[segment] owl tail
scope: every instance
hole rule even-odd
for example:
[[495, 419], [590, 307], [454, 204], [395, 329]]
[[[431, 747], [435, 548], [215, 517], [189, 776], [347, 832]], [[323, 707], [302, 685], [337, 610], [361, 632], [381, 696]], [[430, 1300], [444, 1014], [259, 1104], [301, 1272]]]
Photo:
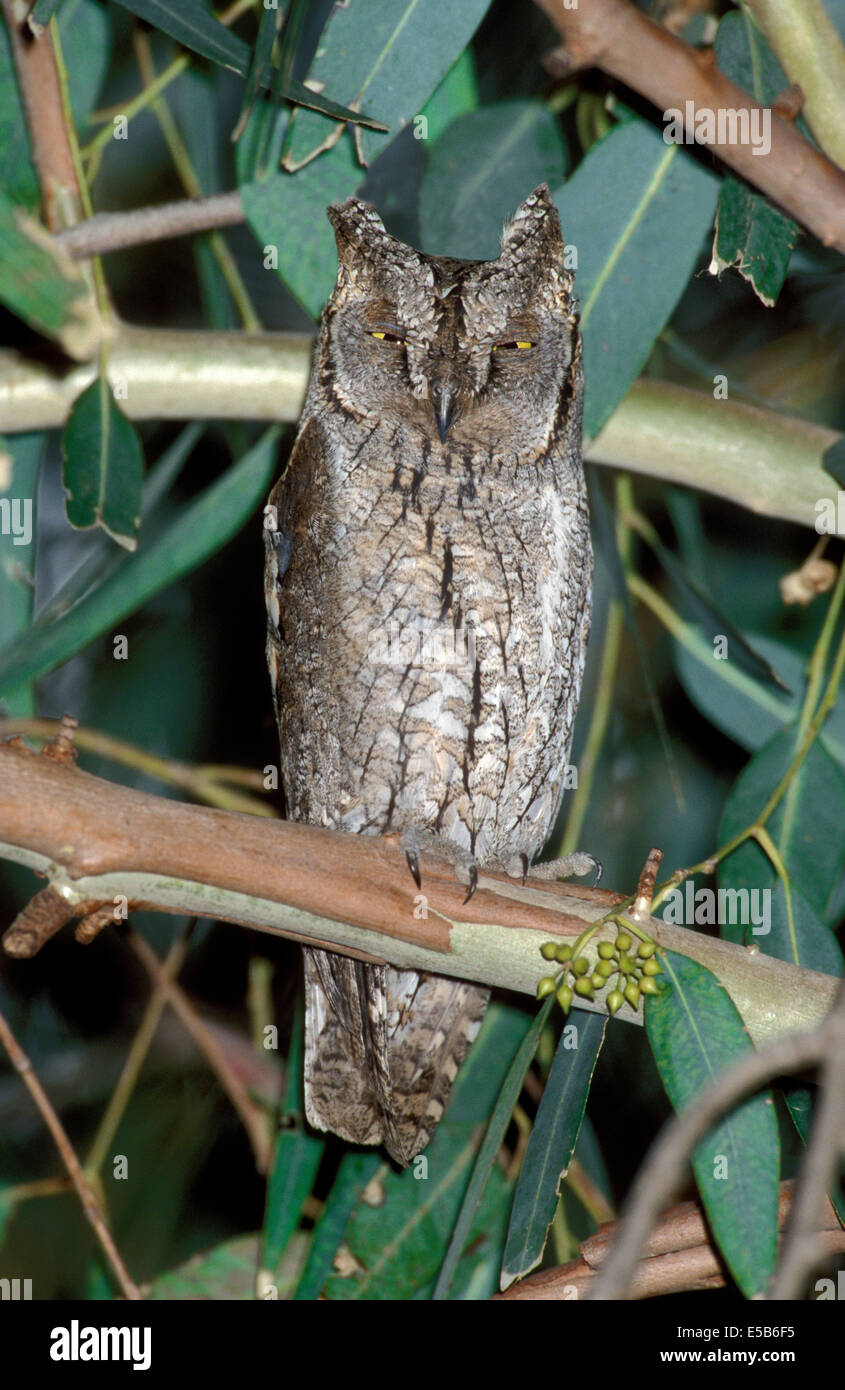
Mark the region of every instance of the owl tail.
[[304, 948], [306, 1017], [304, 1080], [307, 1119], [315, 1128], [333, 1131], [351, 1143], [384, 1145], [392, 1157], [405, 1167], [427, 1144], [445, 1109], [454, 1078], [479, 1029], [489, 997], [488, 988], [440, 976], [366, 964], [328, 952]]

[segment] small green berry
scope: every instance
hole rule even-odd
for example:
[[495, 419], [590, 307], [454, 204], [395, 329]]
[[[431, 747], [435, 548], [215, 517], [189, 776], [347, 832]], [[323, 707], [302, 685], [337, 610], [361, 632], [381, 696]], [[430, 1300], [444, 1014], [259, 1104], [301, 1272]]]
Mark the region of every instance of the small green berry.
[[650, 977], [663, 973], [662, 968], [657, 960], [651, 959], [647, 959], [643, 964], [641, 968], [643, 976]]
[[617, 936], [615, 944], [616, 948], [620, 953], [628, 951], [632, 944], [632, 938], [627, 932], [620, 932]]
[[660, 993], [661, 989], [661, 984], [652, 977], [645, 977], [640, 980], [639, 985], [640, 992], [645, 995], [656, 995]]
[[590, 969], [589, 961], [583, 956], [578, 956], [572, 963], [572, 969], [574, 974], [578, 977], [586, 975]]
[[638, 955], [643, 959], [647, 959], [653, 956], [657, 948], [655, 942], [650, 940], [640, 942], [638, 949]]
[[572, 955], [572, 949], [571, 945], [565, 944], [560, 944], [556, 946], [555, 957], [558, 962], [565, 963], [571, 959]]
[[606, 982], [606, 977], [601, 974], [596, 969], [590, 977], [590, 981], [594, 989], [599, 990], [605, 986]]
[[542, 944], [540, 948], [540, 953], [545, 960], [552, 960], [556, 958], [556, 953], [558, 948], [555, 942], [550, 941]]
[[595, 973], [604, 981], [608, 979], [610, 975], [614, 973], [615, 966], [610, 960], [600, 960], [597, 964]]
[[624, 1001], [622, 993], [618, 990], [613, 990], [608, 995], [606, 1001], [609, 1014], [614, 1015], [621, 1007]]
[[565, 984], [561, 984], [556, 991], [556, 997], [558, 1002], [564, 1013], [568, 1013], [573, 997], [571, 988]]
[[557, 985], [555, 978], [551, 976], [547, 976], [540, 980], [537, 987], [537, 999], [541, 1000], [555, 992]]
[[601, 941], [598, 945], [598, 955], [601, 960], [606, 961], [612, 960], [615, 954], [615, 946], [609, 941]]
[[585, 997], [591, 997], [594, 991], [592, 981], [584, 977], [580, 977], [575, 982], [575, 993], [580, 996]]
[[624, 990], [624, 997], [633, 1009], [637, 1009], [639, 1002], [640, 988], [638, 984], [633, 981], [629, 981]]

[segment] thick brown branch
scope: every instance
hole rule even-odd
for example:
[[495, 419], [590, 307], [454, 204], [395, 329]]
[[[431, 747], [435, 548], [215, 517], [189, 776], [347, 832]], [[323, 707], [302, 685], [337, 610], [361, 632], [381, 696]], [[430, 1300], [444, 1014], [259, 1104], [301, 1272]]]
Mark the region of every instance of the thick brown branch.
[[[501, 875], [484, 874], [470, 903], [448, 865], [422, 857], [422, 894], [418, 894], [396, 837], [370, 838], [184, 804], [112, 784], [67, 764], [58, 764], [14, 744], [0, 745], [0, 854], [48, 875], [55, 890], [79, 913], [122, 894], [133, 904], [157, 910], [211, 916], [363, 957], [474, 980], [534, 995], [544, 969], [538, 947], [552, 936], [574, 936], [620, 901], [617, 894], [571, 884], [522, 885]], [[706, 964], [729, 990], [755, 1041], [814, 1024], [829, 1011], [836, 981], [729, 943], [651, 919], [646, 927], [660, 943]], [[642, 1022], [626, 1005], [619, 1016]], [[603, 1004], [584, 1003], [603, 1012]]]
[[[595, 65], [652, 101], [659, 111], [679, 110], [685, 117], [687, 100], [696, 111], [759, 111], [764, 109], [720, 72], [711, 54], [701, 54], [659, 26], [625, 0], [593, 0], [574, 9], [565, 8], [564, 0], [536, 0], [565, 40], [565, 48], [555, 51], [554, 71], [562, 76]], [[845, 252], [845, 173], [807, 141], [787, 120], [771, 113], [771, 147], [766, 154], [747, 144], [716, 140], [705, 142], [726, 164], [775, 201], [826, 244]]]

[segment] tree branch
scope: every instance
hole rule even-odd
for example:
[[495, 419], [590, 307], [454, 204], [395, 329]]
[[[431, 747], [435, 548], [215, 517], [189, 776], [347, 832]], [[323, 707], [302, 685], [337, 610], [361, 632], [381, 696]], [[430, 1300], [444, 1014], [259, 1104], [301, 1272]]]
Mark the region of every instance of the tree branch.
[[[469, 904], [448, 865], [422, 857], [422, 894], [418, 894], [396, 836], [366, 837], [184, 804], [119, 786], [33, 752], [17, 741], [0, 747], [0, 855], [41, 872], [71, 910], [80, 917], [124, 894], [132, 907], [218, 918], [366, 959], [468, 979], [535, 996], [537, 983], [546, 969], [538, 948], [551, 937], [574, 937], [621, 901], [616, 893], [570, 884], [522, 885], [501, 875], [483, 874]], [[755, 1042], [814, 1024], [829, 1011], [836, 980], [652, 918], [642, 924], [661, 945], [694, 958], [712, 970], [728, 989]], [[32, 954], [27, 940], [12, 926], [3, 942], [8, 953], [22, 957]], [[618, 1016], [641, 1024], [641, 1015], [625, 1005]], [[597, 935], [613, 940], [616, 929], [610, 924]], [[584, 1006], [604, 1013], [603, 1003], [584, 1000]]]
[[[818, 499], [837, 500], [837, 483], [822, 467], [823, 453], [841, 437], [838, 432], [819, 425], [656, 380], [638, 380], [584, 454], [591, 461], [706, 490], [758, 513], [814, 527]], [[295, 422], [300, 416], [310, 370], [313, 340], [308, 334], [257, 334], [145, 329], [121, 324], [109, 345], [108, 377], [122, 386], [121, 407], [131, 419], [246, 419]], [[97, 375], [94, 362], [58, 367], [12, 351], [0, 352], [0, 433], [62, 427], [74, 401]]]
[[[724, 1287], [727, 1281], [724, 1265], [716, 1249], [699, 1201], [686, 1201], [668, 1210], [645, 1243], [627, 1292], [627, 1299], [636, 1300], [674, 1293]], [[616, 1238], [621, 1222], [615, 1221], [602, 1224], [597, 1234], [579, 1243], [579, 1257], [562, 1266], [541, 1270], [494, 1296], [494, 1300], [566, 1300], [581, 1299], [588, 1295], [599, 1268]], [[822, 1230], [816, 1236], [817, 1246], [831, 1255], [845, 1251], [845, 1237], [829, 1201], [822, 1216]], [[782, 1231], [792, 1209], [795, 1184], [787, 1180], [780, 1185], [778, 1225]]]
[[[566, 46], [556, 51], [549, 69], [563, 78], [585, 67], [597, 66], [647, 98], [662, 112], [674, 109], [686, 114], [686, 102], [692, 102], [695, 111], [743, 110], [758, 111], [765, 109], [728, 79], [716, 66], [713, 53], [700, 53], [658, 25], [625, 0], [595, 0], [570, 10], [563, 0], [535, 0], [563, 37]], [[765, 153], [748, 144], [717, 140], [701, 140], [729, 166], [766, 194], [827, 245], [845, 252], [845, 172], [808, 142], [791, 123], [771, 111], [771, 148]]]

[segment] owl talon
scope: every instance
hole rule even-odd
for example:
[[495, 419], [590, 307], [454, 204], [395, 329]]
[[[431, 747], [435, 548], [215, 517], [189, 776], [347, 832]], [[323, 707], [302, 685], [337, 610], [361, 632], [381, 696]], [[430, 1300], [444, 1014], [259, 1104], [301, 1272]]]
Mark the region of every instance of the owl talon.
[[417, 889], [421, 891], [421, 876], [417, 854], [413, 849], [406, 849], [405, 852], [407, 864], [416, 885]]
[[469, 878], [469, 886], [467, 894], [462, 905], [466, 905], [473, 896], [476, 890], [478, 882], [478, 870], [474, 860], [470, 865], [468, 870]]

